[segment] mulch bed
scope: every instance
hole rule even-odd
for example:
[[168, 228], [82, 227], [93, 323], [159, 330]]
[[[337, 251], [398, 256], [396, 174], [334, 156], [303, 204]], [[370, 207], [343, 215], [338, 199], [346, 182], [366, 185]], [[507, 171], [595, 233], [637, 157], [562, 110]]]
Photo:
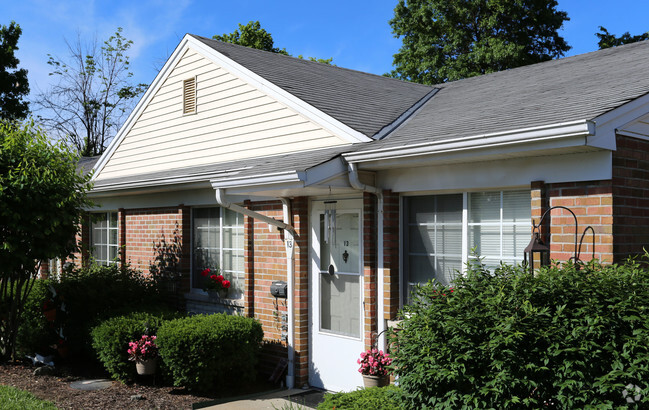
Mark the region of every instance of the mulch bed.
[[[124, 409], [191, 409], [193, 404], [223, 398], [223, 395], [197, 395], [182, 388], [154, 385], [152, 379], [144, 380], [129, 385], [114, 381], [111, 387], [105, 389], [93, 391], [83, 391], [74, 389], [69, 386], [72, 382], [81, 380], [107, 378], [101, 371], [91, 370], [78, 366], [57, 368], [56, 375], [33, 376], [34, 366], [18, 363], [10, 364], [0, 364], [0, 384], [12, 386], [30, 392], [39, 398], [53, 402], [59, 409], [105, 409], [109, 408]], [[241, 394], [254, 393], [275, 388], [267, 383], [257, 383], [250, 386], [245, 386], [239, 391], [231, 391], [228, 395], [233, 397]]]

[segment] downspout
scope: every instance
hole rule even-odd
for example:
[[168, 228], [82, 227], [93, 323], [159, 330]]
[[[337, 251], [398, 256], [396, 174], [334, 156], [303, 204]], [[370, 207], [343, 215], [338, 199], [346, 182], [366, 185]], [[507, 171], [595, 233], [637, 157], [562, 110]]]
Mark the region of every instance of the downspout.
[[[284, 240], [286, 252], [287, 278], [287, 294], [288, 316], [287, 342], [288, 356], [288, 362], [286, 382], [287, 388], [292, 389], [294, 386], [294, 243], [295, 245], [293, 231], [286, 229], [284, 232]], [[289, 222], [291, 213], [290, 202], [287, 198], [280, 198], [283, 206], [283, 220]]]
[[377, 226], [377, 291], [377, 325], [378, 341], [377, 346], [381, 349], [385, 350], [385, 337], [384, 333], [385, 329], [384, 310], [384, 248], [383, 244], [384, 228], [384, 222], [383, 218], [384, 212], [384, 197], [381, 189], [376, 187], [364, 184], [360, 182], [357, 168], [355, 163], [348, 163], [348, 174], [350, 185], [357, 190], [374, 194], [377, 198], [378, 217]]
[[[288, 320], [287, 339], [288, 361], [286, 382], [289, 389], [294, 387], [294, 302], [293, 304], [294, 297], [293, 293], [294, 285], [294, 236], [295, 230], [293, 226], [284, 222], [266, 216], [228, 201], [223, 189], [214, 187], [217, 204], [231, 210], [251, 217], [277, 227], [284, 230], [284, 241], [286, 253], [287, 275], [287, 292]], [[283, 206], [283, 217], [284, 221], [290, 221], [290, 203], [288, 199], [284, 198], [280, 198]]]

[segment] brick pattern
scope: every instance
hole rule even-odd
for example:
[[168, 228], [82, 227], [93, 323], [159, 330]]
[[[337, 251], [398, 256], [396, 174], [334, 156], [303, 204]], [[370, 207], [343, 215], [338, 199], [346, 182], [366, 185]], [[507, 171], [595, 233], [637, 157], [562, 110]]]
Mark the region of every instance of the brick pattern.
[[383, 294], [384, 300], [384, 305], [383, 320], [392, 320], [396, 319], [400, 305], [399, 300], [400, 289], [399, 274], [399, 224], [400, 200], [399, 195], [387, 190], [383, 191], [384, 205], [383, 219], [384, 227], [384, 235], [383, 239], [384, 251], [384, 268], [383, 272], [385, 289]]
[[[581, 240], [582, 233], [587, 226], [591, 226], [594, 231], [594, 254], [596, 258], [605, 263], [613, 263], [613, 195], [611, 181], [594, 181], [567, 183], [544, 184], [540, 181], [536, 181], [531, 184], [532, 217], [537, 224], [545, 210], [555, 206], [565, 206], [574, 212], [578, 222], [577, 243]], [[563, 209], [553, 209], [545, 219], [541, 230], [544, 242], [548, 243], [548, 231], [550, 236], [551, 259], [565, 261], [574, 256], [575, 248], [575, 220], [569, 212]], [[583, 261], [591, 260], [593, 253], [593, 235], [590, 230], [584, 238], [579, 257]]]
[[309, 356], [309, 248], [308, 236], [310, 230], [309, 221], [309, 202], [307, 197], [297, 197], [292, 200], [293, 225], [296, 230], [295, 243], [294, 269], [295, 273], [294, 294], [294, 303], [295, 311], [294, 324], [295, 338], [294, 342], [295, 356], [295, 385], [299, 387], [308, 383]]
[[364, 301], [364, 337], [366, 348], [370, 348], [376, 337], [377, 326], [377, 250], [376, 197], [368, 193], [363, 193], [363, 216], [362, 220], [363, 240], [363, 253]]
[[617, 150], [613, 152], [613, 196], [614, 212], [613, 216], [614, 254], [614, 261], [619, 262], [634, 254], [642, 254], [645, 247], [649, 249], [649, 142], [643, 140], [617, 135], [616, 140]]

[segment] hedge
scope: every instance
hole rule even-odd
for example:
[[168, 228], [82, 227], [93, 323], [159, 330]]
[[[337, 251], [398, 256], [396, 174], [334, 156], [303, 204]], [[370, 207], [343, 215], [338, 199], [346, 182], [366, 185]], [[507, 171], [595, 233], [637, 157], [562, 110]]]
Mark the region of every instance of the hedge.
[[175, 386], [184, 386], [195, 391], [210, 392], [220, 391], [230, 386], [251, 382], [255, 379], [260, 345], [263, 338], [263, 331], [260, 323], [255, 319], [224, 314], [214, 314], [212, 315], [199, 315], [165, 322], [158, 331], [157, 340], [161, 356], [171, 374]]
[[399, 330], [392, 334], [394, 367], [403, 395], [404, 404], [410, 408], [434, 407], [439, 408], [608, 408], [627, 405], [628, 390], [641, 389], [641, 407], [649, 402], [649, 273], [641, 263], [631, 260], [622, 265], [603, 266], [595, 261], [579, 269], [573, 264], [549, 267], [532, 276], [525, 268], [502, 265], [492, 273], [475, 263], [470, 266], [466, 276], [457, 278], [454, 290], [432, 282], [417, 289], [411, 306], [404, 307], [404, 319]]

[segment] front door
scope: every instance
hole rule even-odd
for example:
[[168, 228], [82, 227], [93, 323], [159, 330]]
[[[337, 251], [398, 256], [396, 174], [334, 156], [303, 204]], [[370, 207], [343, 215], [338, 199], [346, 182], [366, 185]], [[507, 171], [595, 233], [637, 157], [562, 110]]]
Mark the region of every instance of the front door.
[[312, 205], [311, 220], [310, 319], [310, 355], [309, 382], [311, 386], [337, 391], [349, 391], [363, 385], [356, 361], [364, 347], [363, 338], [363, 283], [362, 226], [362, 200], [340, 200], [338, 201], [314, 201]]

